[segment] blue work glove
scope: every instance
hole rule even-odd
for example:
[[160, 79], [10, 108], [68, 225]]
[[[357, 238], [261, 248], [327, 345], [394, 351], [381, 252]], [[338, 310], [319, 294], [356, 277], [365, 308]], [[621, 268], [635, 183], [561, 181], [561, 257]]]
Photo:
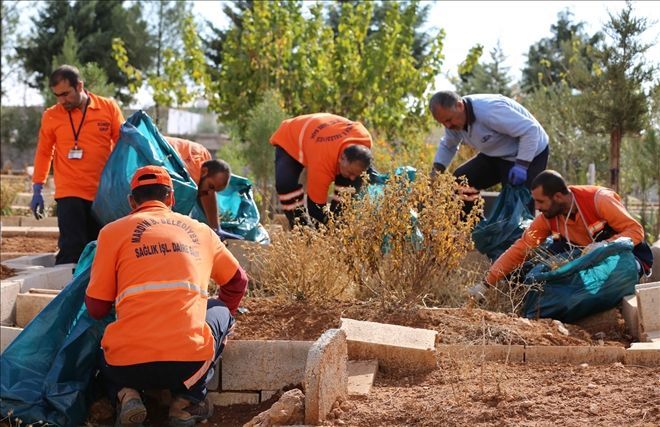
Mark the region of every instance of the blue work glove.
[[218, 229], [214, 230], [223, 242], [228, 239], [242, 240], [246, 240], [242, 236], [224, 231], [218, 227]]
[[30, 207], [36, 219], [39, 220], [43, 219], [45, 217], [44, 208], [44, 199], [42, 194], [43, 184], [34, 183], [33, 186], [33, 195], [32, 199], [30, 203]]
[[511, 168], [509, 172], [508, 179], [509, 183], [514, 186], [518, 186], [524, 184], [527, 179], [527, 168], [521, 165], [517, 164]]

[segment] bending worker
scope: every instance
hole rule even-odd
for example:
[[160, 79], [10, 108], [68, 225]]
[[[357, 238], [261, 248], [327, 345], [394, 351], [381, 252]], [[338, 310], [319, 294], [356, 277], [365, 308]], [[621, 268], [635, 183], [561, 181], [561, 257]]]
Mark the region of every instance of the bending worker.
[[[284, 120], [270, 139], [270, 143], [275, 146], [275, 182], [280, 202], [291, 227], [297, 222], [306, 224], [303, 186], [298, 182], [303, 169], [307, 169], [307, 211], [312, 219], [321, 223], [326, 223], [328, 219], [326, 208], [329, 187], [334, 182], [335, 194], [345, 191], [358, 191], [361, 184], [361, 174], [371, 166], [372, 158], [371, 149], [372, 139], [368, 131], [362, 124], [339, 116], [326, 113], [317, 113]], [[339, 202], [333, 198], [330, 209], [335, 213], [339, 208]]]
[[[477, 190], [487, 189], [497, 184], [525, 185], [531, 190], [532, 181], [547, 165], [549, 152], [548, 143], [548, 136], [540, 124], [523, 106], [511, 99], [501, 95], [481, 94], [462, 97], [452, 91], [440, 91], [431, 97], [429, 107], [434, 119], [445, 127], [445, 134], [440, 140], [433, 164], [433, 173], [444, 172], [450, 164], [462, 143], [466, 143], [478, 151], [477, 155], [461, 165], [453, 172], [456, 177], [466, 176], [469, 186]], [[466, 202], [466, 209], [470, 209], [474, 202]]]
[[113, 100], [99, 96], [85, 90], [83, 81], [77, 68], [69, 65], [62, 65], [49, 76], [49, 88], [57, 99], [57, 104], [49, 108], [43, 113], [38, 143], [34, 157], [33, 194], [30, 207], [36, 219], [44, 217], [44, 199], [42, 193], [52, 162], [54, 171], [55, 195], [59, 233], [58, 245], [59, 251], [56, 256], [56, 264], [76, 263], [86, 244], [91, 241], [96, 240], [100, 227], [92, 212], [91, 207], [97, 191], [102, 171], [119, 137], [121, 125], [124, 121], [121, 111]]
[[[238, 307], [247, 286], [247, 276], [215, 233], [207, 226], [189, 217], [171, 211], [173, 192], [171, 177], [163, 167], [146, 166], [137, 170], [131, 181], [130, 205], [133, 209], [130, 214], [103, 227], [100, 233], [85, 302], [91, 316], [99, 320], [107, 315], [114, 303], [116, 320], [108, 325], [102, 339], [103, 358], [101, 372], [108, 386], [111, 401], [117, 402], [117, 425], [139, 425], [146, 417], [146, 410], [140, 395], [140, 390], [169, 388], [174, 398], [169, 408], [169, 425], [174, 426], [191, 426], [212, 416], [213, 407], [206, 397], [206, 384], [212, 379], [214, 367], [222, 351], [234, 322], [232, 315]], [[219, 298], [209, 299], [208, 290], [209, 277], [219, 285]]]
[[634, 245], [633, 254], [637, 261], [639, 274], [649, 274], [653, 261], [653, 257], [649, 246], [644, 239], [644, 230], [640, 223], [635, 220], [621, 203], [619, 195], [613, 191], [604, 187], [584, 185], [567, 186], [561, 174], [551, 170], [547, 170], [540, 173], [532, 183], [532, 195], [536, 208], [541, 212], [517, 241], [493, 263], [487, 274], [484, 282], [468, 289], [469, 295], [482, 300], [485, 291], [490, 287], [522, 265], [527, 255], [549, 237], [553, 236], [554, 241], [549, 251], [559, 254], [573, 246], [584, 247], [584, 254], [607, 242], [623, 237], [631, 239]]
[[216, 159], [212, 159], [210, 152], [202, 145], [188, 140], [168, 136], [164, 138], [175, 149], [183, 161], [189, 174], [198, 187], [198, 200], [206, 216], [208, 225], [220, 235], [221, 231], [218, 215], [218, 209], [216, 193], [224, 190], [227, 186], [231, 177], [231, 170], [229, 164], [223, 160]]

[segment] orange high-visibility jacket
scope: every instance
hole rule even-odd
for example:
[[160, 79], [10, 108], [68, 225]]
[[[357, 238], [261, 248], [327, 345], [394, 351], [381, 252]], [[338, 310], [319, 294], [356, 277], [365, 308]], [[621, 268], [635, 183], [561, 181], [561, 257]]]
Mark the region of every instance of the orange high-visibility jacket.
[[87, 296], [104, 301], [114, 301], [117, 319], [107, 327], [101, 343], [108, 363], [116, 367], [158, 361], [209, 361], [214, 355], [214, 340], [211, 330], [205, 321], [209, 276], [220, 286], [228, 283], [238, 270], [238, 262], [209, 227], [189, 217], [173, 212], [161, 202], [151, 201], [143, 204], [129, 215], [105, 226], [99, 234], [97, 250], [93, 264]]
[[[54, 171], [55, 191], [55, 198], [76, 197], [91, 201], [95, 198], [102, 171], [120, 135], [120, 128], [125, 119], [115, 101], [86, 92], [90, 99], [84, 122], [80, 130], [78, 145], [83, 151], [82, 159], [68, 159], [69, 152], [74, 146], [74, 134], [67, 110], [60, 104], [50, 107], [43, 113], [37, 148], [35, 153], [33, 183], [45, 183], [52, 163]], [[73, 123], [77, 131], [83, 116], [81, 109], [76, 108], [70, 112]]]
[[[560, 235], [573, 244], [580, 246], [585, 246], [593, 242], [592, 236], [603, 228], [606, 223], [617, 233], [607, 240], [614, 240], [620, 237], [629, 237], [635, 246], [644, 239], [644, 230], [640, 223], [633, 218], [620, 201], [620, 197], [612, 190], [603, 187], [593, 186], [568, 186], [574, 197], [577, 213], [573, 219], [567, 218], [562, 215], [547, 220], [542, 214], [537, 215], [529, 227], [517, 241], [503, 254], [496, 260], [489, 270], [485, 281], [492, 285], [513, 271], [521, 265], [531, 250], [537, 247], [548, 237], [554, 234], [557, 239]], [[586, 203], [590, 197], [593, 203]]]
[[210, 152], [201, 144], [188, 140], [179, 138], [166, 136], [165, 138], [170, 145], [175, 149], [183, 161], [189, 174], [195, 183], [199, 185], [201, 178], [201, 168], [203, 163], [212, 159]]
[[326, 204], [329, 186], [335, 179], [338, 173], [338, 162], [343, 149], [349, 144], [359, 144], [371, 148], [372, 142], [371, 136], [365, 127], [359, 122], [353, 122], [343, 117], [326, 113], [315, 113], [284, 120], [280, 126], [270, 139], [270, 143], [283, 149], [307, 169], [307, 190], [308, 196], [315, 204]]

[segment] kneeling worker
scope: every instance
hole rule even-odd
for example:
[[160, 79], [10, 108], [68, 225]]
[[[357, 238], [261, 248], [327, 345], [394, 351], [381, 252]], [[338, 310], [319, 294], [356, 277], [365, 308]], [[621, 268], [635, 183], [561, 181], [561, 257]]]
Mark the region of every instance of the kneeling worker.
[[231, 170], [229, 164], [223, 160], [216, 159], [212, 159], [210, 152], [202, 145], [188, 140], [168, 136], [164, 138], [175, 149], [183, 161], [189, 174], [198, 187], [198, 199], [201, 206], [207, 219], [208, 224], [217, 234], [222, 234], [218, 218], [218, 210], [216, 193], [225, 189], [229, 182], [231, 175]]
[[[302, 224], [307, 224], [305, 214], [303, 185], [298, 182], [303, 169], [307, 169], [307, 211], [312, 219], [321, 223], [327, 223], [328, 215], [325, 209], [330, 185], [335, 182], [335, 194], [345, 191], [358, 191], [361, 184], [361, 174], [371, 167], [372, 155], [370, 148], [372, 144], [371, 135], [362, 124], [339, 116], [326, 113], [317, 113], [284, 120], [270, 139], [270, 143], [275, 146], [275, 183], [280, 202], [291, 227], [298, 221]], [[333, 198], [330, 209], [335, 213], [339, 208], [339, 203]]]
[[532, 194], [536, 209], [541, 212], [517, 241], [493, 263], [484, 281], [468, 289], [469, 294], [477, 299], [483, 299], [485, 291], [490, 287], [522, 265], [528, 254], [552, 235], [556, 239], [549, 251], [556, 253], [569, 249], [569, 245], [584, 247], [584, 254], [608, 242], [623, 237], [630, 238], [634, 244], [633, 254], [637, 260], [639, 274], [649, 274], [653, 261], [653, 257], [649, 246], [644, 239], [644, 230], [640, 223], [633, 218], [620, 201], [620, 197], [613, 191], [604, 187], [585, 185], [567, 186], [562, 176], [554, 170], [544, 170], [532, 181]]
[[[163, 167], [147, 166], [138, 169], [132, 179], [129, 200], [133, 210], [130, 214], [105, 226], [100, 233], [85, 302], [91, 316], [99, 320], [108, 314], [114, 303], [117, 319], [107, 327], [101, 342], [104, 358], [101, 369], [112, 400], [117, 400], [117, 425], [139, 425], [146, 417], [146, 409], [141, 399], [140, 390], [169, 388], [174, 396], [169, 412], [169, 425], [174, 426], [192, 426], [212, 415], [213, 407], [206, 397], [206, 384], [213, 376], [213, 370], [234, 324], [233, 316], [247, 288], [247, 276], [215, 233], [207, 226], [187, 216], [172, 212], [173, 190], [171, 178]], [[208, 299], [209, 277], [219, 285], [219, 299]]]

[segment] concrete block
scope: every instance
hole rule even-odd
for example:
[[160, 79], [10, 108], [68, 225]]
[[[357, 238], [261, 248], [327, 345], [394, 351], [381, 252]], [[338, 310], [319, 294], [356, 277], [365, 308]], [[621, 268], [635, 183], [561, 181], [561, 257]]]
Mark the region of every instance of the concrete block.
[[653, 283], [640, 284], [635, 286], [635, 291], [637, 298], [638, 313], [640, 325], [640, 337], [643, 337], [643, 334], [650, 331], [660, 330], [660, 282], [651, 282]]
[[441, 357], [447, 356], [453, 359], [465, 359], [491, 361], [496, 361], [512, 363], [522, 363], [525, 359], [525, 347], [522, 345], [461, 345], [450, 345], [442, 344], [437, 346], [437, 350]]
[[58, 227], [57, 217], [49, 217], [51, 216], [38, 220], [32, 217], [21, 217], [20, 224], [23, 227]]
[[260, 393], [260, 402], [262, 402], [266, 401], [270, 399], [276, 394], [280, 391], [278, 390], [262, 390]]
[[16, 216], [3, 216], [1, 219], [1, 223], [2, 227], [8, 226], [17, 227], [21, 225], [21, 218], [23, 218], [24, 217]]
[[241, 404], [255, 405], [260, 403], [260, 393], [256, 392], [209, 392], [207, 396], [214, 406], [227, 406]]
[[3, 226], [0, 234], [4, 237], [18, 237], [22, 236], [33, 237], [59, 237], [59, 227], [25, 227]]
[[252, 341], [230, 340], [224, 350], [222, 358], [221, 389], [225, 391], [264, 390], [278, 390], [288, 385], [297, 385], [303, 383], [305, 376], [305, 367], [309, 350], [313, 343], [312, 341]]
[[660, 343], [660, 331], [652, 331], [646, 333], [646, 338], [648, 342], [656, 343]]
[[618, 362], [623, 362], [625, 350], [623, 347], [605, 346], [530, 346], [525, 349], [525, 361], [528, 363], [538, 363], [577, 364], [586, 363], [594, 365], [607, 364], [612, 364]]
[[0, 353], [4, 352], [4, 351], [9, 345], [23, 330], [23, 328], [12, 327], [8, 326], [0, 326]]
[[4, 263], [8, 267], [20, 270], [30, 266], [51, 267], [55, 266], [55, 253], [38, 253], [40, 254], [26, 255], [22, 256], [8, 261]]
[[46, 277], [46, 289], [50, 289], [59, 290], [63, 289], [68, 283], [70, 283], [73, 277], [73, 271], [76, 265], [72, 263], [70, 264], [61, 264], [44, 270]]
[[340, 328], [346, 332], [349, 358], [361, 360], [377, 359], [380, 366], [387, 368], [400, 368], [418, 370], [434, 369], [436, 365], [435, 350], [436, 331], [386, 324], [342, 318]]
[[639, 329], [640, 331], [637, 303], [637, 298], [635, 294], [624, 296], [622, 303], [622, 313], [625, 322], [626, 330], [634, 339], [639, 339]]
[[656, 261], [652, 267], [652, 271], [650, 277], [648, 278], [648, 282], [656, 282], [660, 281], [660, 265], [656, 264], [660, 261], [660, 239], [651, 246], [651, 250], [653, 255], [654, 260]]
[[3, 280], [0, 284], [0, 324], [4, 325], [13, 326], [16, 320], [16, 313], [15, 308], [17, 295], [19, 294], [22, 282], [9, 279], [10, 280]]
[[19, 327], [24, 327], [47, 305], [58, 295], [50, 294], [28, 293], [18, 293], [16, 300], [16, 325]]
[[348, 394], [351, 396], [366, 396], [370, 392], [378, 370], [378, 360], [353, 361], [349, 360], [347, 365], [348, 375]]
[[630, 348], [625, 350], [624, 364], [628, 365], [632, 365], [652, 367], [660, 367], [660, 342], [650, 342], [646, 343], [633, 343]]
[[316, 425], [324, 421], [338, 399], [344, 400], [348, 396], [347, 385], [347, 343], [345, 331], [340, 329], [329, 329], [313, 345], [309, 351], [305, 371], [304, 391], [305, 395], [305, 423]]

